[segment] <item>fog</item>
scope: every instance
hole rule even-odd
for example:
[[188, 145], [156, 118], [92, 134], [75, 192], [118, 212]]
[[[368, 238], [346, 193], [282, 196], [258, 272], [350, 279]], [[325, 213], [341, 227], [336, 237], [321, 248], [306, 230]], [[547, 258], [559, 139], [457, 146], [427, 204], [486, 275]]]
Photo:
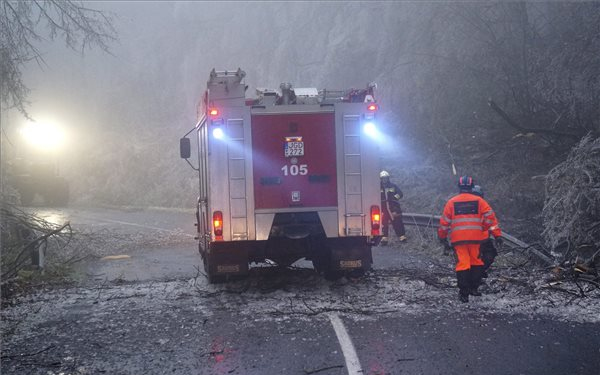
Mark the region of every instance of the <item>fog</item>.
[[[38, 44], [46, 65], [30, 64], [25, 74], [25, 82], [31, 89], [29, 112], [37, 120], [58, 123], [65, 128], [66, 138], [60, 159], [62, 172], [70, 181], [73, 199], [118, 204], [175, 205], [194, 201], [194, 172], [178, 158], [178, 138], [195, 124], [197, 102], [203, 93], [208, 74], [213, 67], [219, 70], [241, 68], [246, 71], [250, 94], [256, 86], [277, 88], [281, 82], [291, 82], [297, 86], [327, 88], [361, 88], [373, 81], [380, 83], [383, 92], [391, 90], [383, 74], [376, 69], [380, 39], [389, 40], [381, 23], [373, 20], [383, 18], [389, 5], [327, 3], [321, 4], [291, 3], [119, 2], [94, 2], [93, 7], [112, 14], [119, 41], [110, 45], [110, 55], [98, 49], [87, 50], [82, 54], [67, 48], [61, 39]], [[11, 122], [26, 121], [21, 115], [12, 115]], [[171, 188], [179, 183], [179, 191]]]
[[[110, 45], [110, 55], [98, 49], [87, 50], [82, 54], [68, 49], [60, 39], [38, 43], [46, 65], [30, 64], [24, 74], [25, 83], [32, 89], [28, 110], [33, 117], [40, 120], [51, 118], [66, 129], [67, 138], [60, 156], [62, 172], [69, 181], [74, 202], [131, 205], [192, 207], [196, 193], [195, 173], [178, 156], [178, 139], [194, 126], [196, 118], [196, 105], [203, 93], [210, 69], [244, 69], [250, 94], [256, 86], [278, 88], [281, 82], [289, 82], [296, 86], [334, 89], [363, 88], [370, 82], [378, 83], [377, 95], [381, 108], [382, 129], [388, 136], [388, 143], [382, 150], [382, 166], [398, 170], [404, 165], [428, 161], [436, 152], [446, 156], [450, 145], [480, 136], [484, 124], [490, 132], [505, 131], [506, 126], [488, 110], [487, 98], [499, 93], [505, 105], [512, 106], [504, 77], [491, 75], [504, 71], [484, 47], [486, 39], [462, 27], [466, 23], [462, 18], [472, 8], [485, 20], [489, 12], [474, 4], [391, 2], [97, 2], [85, 4], [112, 14], [119, 41]], [[539, 4], [528, 10], [532, 16], [559, 11], [550, 5]], [[12, 112], [8, 117], [13, 129], [26, 119]], [[496, 5], [505, 21], [511, 18], [509, 6]], [[544, 22], [532, 20], [531, 24], [544, 31]], [[591, 4], [592, 14], [597, 14], [597, 7]]]

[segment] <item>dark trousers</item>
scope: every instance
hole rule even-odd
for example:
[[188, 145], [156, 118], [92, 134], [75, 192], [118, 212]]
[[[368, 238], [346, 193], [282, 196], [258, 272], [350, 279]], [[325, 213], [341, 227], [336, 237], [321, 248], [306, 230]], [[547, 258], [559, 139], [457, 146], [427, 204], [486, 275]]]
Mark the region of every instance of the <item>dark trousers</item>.
[[487, 240], [480, 244], [480, 257], [484, 264], [484, 271], [488, 270], [494, 261], [497, 255], [497, 251], [491, 239], [487, 239]]
[[484, 271], [483, 266], [473, 265], [467, 270], [457, 271], [456, 274], [457, 278], [457, 282], [459, 289], [460, 294], [464, 296], [468, 296], [471, 292], [476, 292], [481, 283]]
[[398, 237], [405, 235], [405, 228], [403, 222], [402, 216], [402, 212], [399, 206], [394, 208], [393, 215], [389, 211], [387, 207], [386, 202], [382, 202], [383, 211], [382, 220], [382, 235], [386, 238], [389, 234], [389, 226], [391, 222], [395, 232]]

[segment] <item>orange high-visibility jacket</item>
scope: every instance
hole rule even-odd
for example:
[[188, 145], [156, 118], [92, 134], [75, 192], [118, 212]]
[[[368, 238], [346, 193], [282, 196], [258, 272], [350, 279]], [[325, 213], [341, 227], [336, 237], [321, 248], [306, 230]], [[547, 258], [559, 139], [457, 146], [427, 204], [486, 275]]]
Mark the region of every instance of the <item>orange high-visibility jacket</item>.
[[450, 237], [450, 243], [453, 245], [471, 243], [480, 243], [488, 238], [488, 231], [491, 231], [496, 238], [501, 236], [501, 230], [494, 212], [489, 204], [482, 198], [474, 194], [468, 193], [461, 193], [448, 200], [445, 206], [440, 222], [440, 226], [438, 229], [438, 238], [443, 239]]

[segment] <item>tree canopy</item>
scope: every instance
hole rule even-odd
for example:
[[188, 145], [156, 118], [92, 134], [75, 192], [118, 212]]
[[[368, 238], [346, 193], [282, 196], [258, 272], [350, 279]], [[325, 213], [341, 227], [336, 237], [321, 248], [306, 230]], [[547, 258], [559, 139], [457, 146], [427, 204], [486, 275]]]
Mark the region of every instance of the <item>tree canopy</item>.
[[89, 47], [98, 47], [108, 52], [110, 43], [117, 38], [109, 14], [86, 7], [82, 2], [66, 0], [48, 0], [16, 1], [2, 0], [0, 6], [0, 47], [1, 101], [4, 108], [15, 108], [23, 114], [27, 114], [27, 99], [29, 91], [22, 79], [22, 72], [26, 64], [34, 62], [40, 65], [44, 64], [43, 51], [39, 46], [39, 42], [51, 40], [58, 38], [62, 39], [68, 47], [82, 53]]

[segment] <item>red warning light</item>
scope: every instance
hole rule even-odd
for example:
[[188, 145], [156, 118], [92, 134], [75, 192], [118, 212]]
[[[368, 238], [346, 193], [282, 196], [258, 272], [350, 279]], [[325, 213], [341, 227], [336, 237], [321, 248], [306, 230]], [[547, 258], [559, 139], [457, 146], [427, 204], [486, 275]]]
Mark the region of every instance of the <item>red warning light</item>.
[[219, 113], [218, 109], [214, 108], [210, 108], [212, 109], [209, 109], [209, 115], [215, 117], [213, 116], [218, 116], [219, 114]]
[[376, 104], [370, 104], [369, 106], [368, 104], [367, 110], [372, 111], [377, 111], [378, 107], [378, 105]]
[[374, 206], [371, 206], [371, 234], [374, 235], [380, 235], [381, 213], [380, 207], [376, 205], [372, 205]]
[[217, 238], [217, 239], [221, 239], [223, 234], [223, 215], [221, 211], [214, 211], [213, 214], [213, 225], [214, 233]]

